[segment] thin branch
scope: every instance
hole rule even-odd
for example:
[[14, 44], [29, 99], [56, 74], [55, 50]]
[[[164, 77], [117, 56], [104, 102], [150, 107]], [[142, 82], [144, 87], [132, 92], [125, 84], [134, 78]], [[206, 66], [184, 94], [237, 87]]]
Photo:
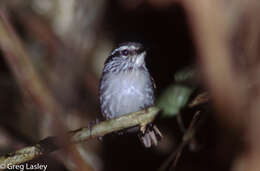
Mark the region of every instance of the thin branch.
[[[0, 47], [4, 54], [3, 56], [7, 62], [17, 81], [23, 93], [29, 95], [31, 99], [37, 106], [41, 113], [46, 114], [51, 114], [54, 118], [54, 114], [57, 121], [61, 120], [60, 116], [62, 109], [61, 107], [53, 97], [48, 89], [45, 85], [36, 71], [30, 59], [32, 59], [26, 51], [21, 40], [20, 40], [8, 19], [7, 12], [1, 8], [0, 11]], [[58, 122], [58, 124], [62, 125], [62, 122]], [[65, 126], [63, 125], [59, 128], [64, 128]]]
[[[186, 132], [183, 136], [181, 144], [178, 146], [165, 161], [158, 170], [160, 171], [164, 171], [171, 165], [170, 169], [171, 170], [173, 170], [176, 166], [178, 162], [183, 150], [186, 145], [190, 143], [190, 141], [192, 141], [196, 132], [196, 127], [198, 124], [200, 113], [200, 111], [197, 111], [193, 117], [191, 123], [190, 123], [188, 128]], [[172, 163], [173, 163], [172, 166], [171, 163]]]
[[[73, 144], [85, 141], [91, 139], [101, 137], [107, 134], [125, 129], [131, 127], [138, 126], [142, 127], [154, 121], [155, 118], [159, 112], [159, 108], [155, 107], [150, 107], [150, 108], [136, 112], [117, 118], [101, 122], [95, 125], [91, 128], [82, 128], [68, 133], [70, 138], [71, 143]], [[58, 143], [58, 137], [49, 137], [42, 140], [35, 145], [27, 147], [0, 157], [0, 166], [6, 167], [12, 165], [23, 163], [31, 160], [43, 155], [49, 154], [50, 153], [61, 148], [60, 143]]]
[[[56, 100], [52, 94], [44, 83], [40, 76], [37, 72], [31, 60], [32, 59], [29, 54], [24, 47], [22, 40], [20, 39], [12, 25], [8, 16], [8, 11], [4, 8], [0, 8], [0, 47], [4, 55], [3, 56], [10, 68], [18, 84], [23, 95], [28, 97], [38, 110], [37, 114], [38, 113], [42, 114], [46, 117], [50, 117], [52, 119], [51, 126], [55, 126], [55, 129], [53, 129], [53, 133], [57, 135], [61, 135], [58, 142], [59, 146], [64, 145], [68, 142], [68, 137], [66, 137], [66, 126], [63, 121], [62, 114], [64, 114], [64, 110], [60, 104]], [[9, 159], [12, 164], [14, 159], [13, 156], [18, 158], [14, 160], [19, 160], [22, 162], [30, 160], [36, 156], [43, 154], [41, 150], [38, 146], [28, 147], [17, 152], [18, 153], [9, 154]], [[78, 157], [79, 159], [80, 155], [77, 151], [74, 156], [74, 162], [78, 162]], [[78, 167], [87, 167], [87, 163], [80, 162], [82, 164], [77, 164]], [[71, 149], [65, 149], [69, 151]], [[8, 161], [5, 162], [9, 163]]]
[[189, 109], [190, 108], [196, 107], [198, 106], [209, 102], [210, 100], [209, 94], [207, 92], [203, 92], [199, 94], [188, 104]]
[[[231, 45], [230, 41], [232, 38], [232, 32], [238, 17], [234, 21], [233, 15], [227, 6], [227, 1], [212, 0], [214, 1], [200, 0], [195, 1], [191, 0], [185, 0], [181, 2], [187, 14], [190, 25], [193, 29], [193, 34], [199, 55], [199, 61], [203, 77], [210, 95], [213, 100], [213, 104], [219, 109], [218, 116], [222, 117], [229, 124], [234, 124], [239, 125], [246, 119], [241, 119], [244, 115], [240, 114], [243, 109], [244, 111], [247, 104], [245, 102], [249, 100], [240, 100], [242, 99], [249, 98], [247, 94], [247, 77], [240, 77], [238, 68], [235, 67], [234, 62], [235, 56], [232, 56], [232, 52], [230, 49]], [[233, 6], [233, 10], [237, 8], [241, 10], [242, 8]], [[242, 1], [239, 1], [240, 5], [243, 4]], [[227, 115], [226, 111], [230, 111]], [[238, 16], [242, 16], [242, 12], [241, 14]]]

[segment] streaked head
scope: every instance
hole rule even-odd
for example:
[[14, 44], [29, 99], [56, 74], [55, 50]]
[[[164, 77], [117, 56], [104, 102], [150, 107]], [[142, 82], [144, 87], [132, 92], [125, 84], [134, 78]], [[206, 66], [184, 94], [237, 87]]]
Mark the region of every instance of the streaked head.
[[125, 43], [119, 44], [119, 46], [112, 51], [110, 56], [109, 57], [106, 62], [107, 65], [109, 63], [116, 64], [117, 68], [120, 61], [121, 63], [121, 69], [137, 68], [142, 66], [145, 64], [145, 60], [146, 52], [142, 44], [133, 42], [129, 42]]

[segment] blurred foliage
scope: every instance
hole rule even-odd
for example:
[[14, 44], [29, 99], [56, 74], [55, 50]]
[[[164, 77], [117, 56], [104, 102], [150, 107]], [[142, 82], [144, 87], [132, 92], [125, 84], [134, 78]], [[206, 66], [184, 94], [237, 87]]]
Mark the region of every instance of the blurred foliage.
[[186, 106], [188, 102], [190, 97], [194, 90], [194, 88], [185, 85], [179, 84], [178, 83], [172, 85], [167, 88], [166, 89], [158, 99], [157, 104], [157, 106], [161, 108], [163, 112], [163, 116], [168, 117], [176, 116], [176, 115], [180, 113], [181, 109]]
[[[175, 82], [189, 82], [195, 81], [196, 76], [197, 72], [197, 71], [194, 66], [190, 66], [186, 67], [182, 69], [175, 73], [174, 78]], [[196, 82], [192, 82], [194, 83]]]
[[162, 93], [158, 99], [156, 105], [162, 109], [162, 116], [167, 117], [173, 117], [180, 113], [180, 112], [188, 103], [190, 97], [196, 88], [195, 86], [189, 85], [187, 83], [194, 79], [195, 75], [195, 69], [191, 67], [188, 67], [184, 69], [179, 71], [174, 75], [175, 81], [175, 82], [166, 88]]

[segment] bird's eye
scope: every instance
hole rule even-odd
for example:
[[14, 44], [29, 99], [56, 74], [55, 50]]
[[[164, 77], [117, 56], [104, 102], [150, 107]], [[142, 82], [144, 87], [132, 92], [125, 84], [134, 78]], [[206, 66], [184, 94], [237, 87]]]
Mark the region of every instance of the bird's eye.
[[126, 56], [129, 54], [129, 51], [127, 50], [123, 50], [122, 53], [125, 57]]

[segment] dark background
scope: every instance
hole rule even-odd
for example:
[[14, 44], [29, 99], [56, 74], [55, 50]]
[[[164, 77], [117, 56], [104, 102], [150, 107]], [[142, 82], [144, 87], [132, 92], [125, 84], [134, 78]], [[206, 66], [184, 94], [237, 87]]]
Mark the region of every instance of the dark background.
[[[94, 33], [98, 35], [102, 32], [102, 36], [106, 35], [113, 44], [113, 48], [116, 44], [128, 41], [135, 41], [143, 43], [148, 50], [147, 65], [157, 85], [157, 95], [161, 94], [174, 80], [174, 73], [179, 70], [185, 67], [196, 63], [196, 48], [193, 41], [192, 32], [190, 27], [184, 10], [180, 4], [174, 4], [164, 7], [156, 7], [148, 3], [142, 3], [134, 7], [123, 5], [117, 1], [110, 1], [106, 3], [99, 21], [95, 26]], [[103, 170], [109, 171], [124, 170], [157, 170], [171, 153], [175, 150], [182, 140], [182, 135], [175, 118], [160, 118], [156, 119], [156, 123], [164, 135], [165, 140], [162, 140], [160, 147], [154, 147], [150, 149], [145, 149], [139, 142], [135, 134], [119, 136], [115, 134], [105, 136], [102, 142], [92, 139], [92, 143], [99, 147], [94, 148], [103, 164]], [[202, 121], [197, 132], [196, 140], [198, 142], [196, 151], [191, 151], [188, 146], [185, 147], [175, 170], [182, 171], [194, 170], [207, 171], [229, 170], [235, 154], [238, 152], [235, 134], [220, 123], [214, 117], [213, 110], [209, 104], [198, 107], [202, 112]], [[43, 137], [37, 136], [40, 131], [36, 124], [43, 122], [40, 116], [35, 119], [32, 115], [26, 119], [22, 119], [22, 113], [31, 113], [34, 115], [41, 112], [31, 106], [31, 101], [24, 97], [22, 92], [7, 64], [1, 52], [0, 65], [0, 97], [1, 129], [8, 133], [8, 137], [12, 143], [0, 146], [2, 153], [21, 148], [23, 146], [33, 144]], [[72, 74], [73, 79], [67, 82], [77, 82], [67, 89], [62, 87], [66, 83], [48, 85], [56, 98], [66, 110], [71, 111], [77, 108], [79, 112], [90, 114], [89, 119], [87, 115], [76, 114], [80, 117], [91, 120], [99, 116], [99, 108], [97, 98], [97, 91], [99, 76], [94, 74], [91, 70], [92, 66], [85, 60], [84, 69]], [[33, 33], [25, 25], [29, 23], [22, 22], [27, 18], [21, 14], [34, 14], [45, 22], [50, 23], [51, 19], [43, 15], [38, 14], [26, 5], [19, 3], [15, 5], [7, 5], [3, 3], [2, 6], [7, 6], [10, 21], [31, 55], [34, 48], [38, 56], [52, 56], [51, 60], [44, 58], [39, 60], [40, 62], [35, 64], [36, 69], [41, 73], [43, 78], [48, 80], [46, 72], [48, 68], [40, 68], [43, 60], [45, 65], [56, 66], [55, 62], [65, 63], [65, 67], [59, 67], [63, 71], [58, 74], [57, 79], [66, 79], [67, 72], [74, 69], [74, 62], [69, 57], [64, 59], [54, 50], [49, 49], [54, 46], [48, 46]], [[99, 51], [97, 44], [93, 41], [92, 50], [78, 50], [69, 39], [61, 39], [63, 49], [70, 49], [64, 52], [71, 51], [75, 54], [80, 53], [87, 58], [91, 58], [95, 51]], [[56, 157], [53, 154], [49, 156], [44, 156], [32, 162], [48, 163], [48, 170], [67, 170], [60, 161], [52, 159]], [[188, 126], [192, 117], [197, 109], [184, 109], [181, 114], [183, 118], [185, 125]], [[93, 82], [94, 89], [92, 89], [84, 82]], [[68, 89], [73, 89], [73, 93], [66, 94]], [[93, 77], [86, 76], [84, 76], [90, 73]], [[25, 131], [35, 129], [35, 132]], [[86, 21], [89, 16], [85, 16]], [[52, 72], [57, 71], [53, 68]], [[85, 125], [81, 124], [78, 128]], [[84, 148], [88, 149], [88, 145]]]

